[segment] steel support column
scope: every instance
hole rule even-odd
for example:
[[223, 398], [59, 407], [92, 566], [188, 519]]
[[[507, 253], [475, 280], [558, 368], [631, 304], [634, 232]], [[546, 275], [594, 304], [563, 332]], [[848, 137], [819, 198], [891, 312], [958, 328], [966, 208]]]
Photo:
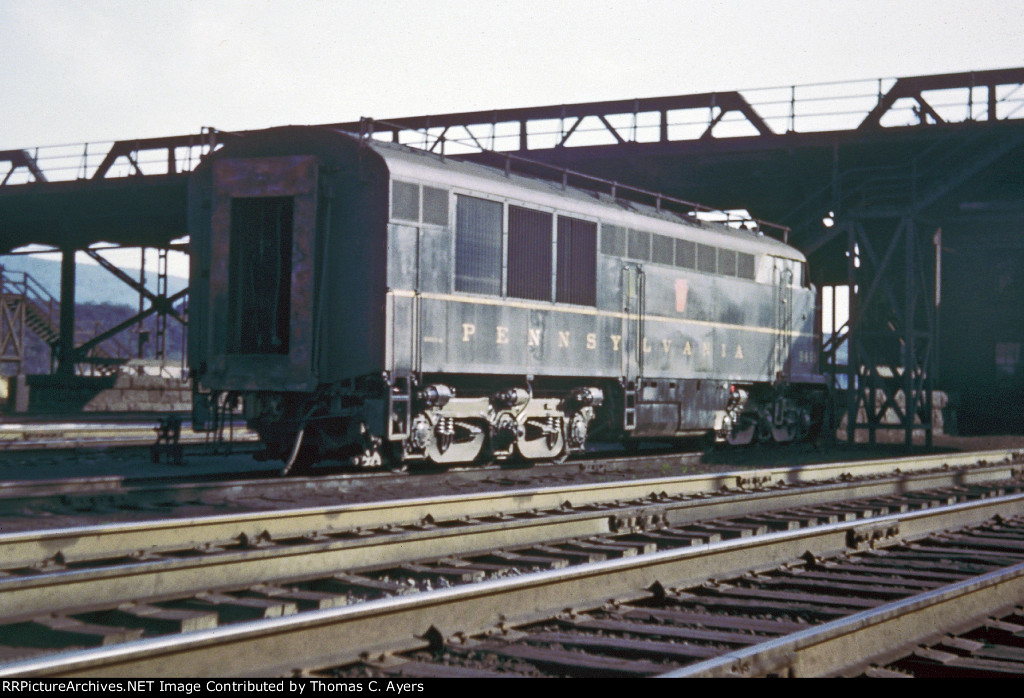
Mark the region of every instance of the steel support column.
[[[914, 430], [924, 431], [925, 446], [931, 446], [933, 434], [933, 370], [937, 312], [932, 305], [934, 270], [926, 268], [932, 258], [926, 252], [929, 241], [922, 240], [916, 220], [907, 212], [890, 233], [876, 229], [869, 232], [862, 221], [852, 220], [844, 222], [848, 243], [848, 281], [850, 289], [849, 358], [846, 368], [847, 440], [853, 443], [857, 429], [867, 428], [869, 443], [876, 443], [878, 429], [903, 429], [905, 447], [912, 447]], [[882, 257], [875, 253], [875, 244], [881, 240], [887, 243]]]
[[75, 346], [75, 293], [76, 277], [75, 258], [76, 250], [72, 248], [62, 250], [59, 338], [57, 357], [57, 374], [66, 377], [74, 375], [76, 357]]
[[26, 314], [26, 300], [24, 290], [18, 290], [9, 275], [5, 275], [5, 268], [0, 264], [0, 370], [6, 365], [15, 367], [14, 373], [19, 374], [23, 373], [25, 328]]

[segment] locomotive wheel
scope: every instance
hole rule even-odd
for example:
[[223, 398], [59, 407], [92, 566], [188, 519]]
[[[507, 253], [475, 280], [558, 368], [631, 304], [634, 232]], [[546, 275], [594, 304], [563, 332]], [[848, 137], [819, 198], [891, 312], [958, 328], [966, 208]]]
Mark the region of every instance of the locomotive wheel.
[[438, 464], [467, 463], [475, 460], [480, 454], [483, 448], [485, 440], [485, 433], [482, 429], [457, 423], [456, 428], [459, 430], [451, 444], [443, 452], [439, 448], [435, 438], [431, 438], [430, 444], [426, 447], [426, 455], [431, 462]]
[[527, 422], [524, 435], [516, 441], [516, 449], [521, 458], [525, 460], [551, 460], [556, 459], [563, 455], [568, 455], [565, 445], [564, 435], [561, 428], [548, 432], [538, 425]]
[[734, 428], [730, 429], [726, 437], [727, 443], [732, 446], [740, 446], [747, 445], [754, 441], [757, 428], [757, 417], [741, 416], [739, 422]]

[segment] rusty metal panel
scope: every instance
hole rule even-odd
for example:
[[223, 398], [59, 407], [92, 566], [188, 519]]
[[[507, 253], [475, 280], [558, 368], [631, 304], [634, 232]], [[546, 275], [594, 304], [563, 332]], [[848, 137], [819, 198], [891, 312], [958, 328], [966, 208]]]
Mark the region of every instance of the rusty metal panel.
[[516, 206], [509, 205], [508, 256], [508, 297], [542, 300], [551, 300], [552, 232], [553, 219], [552, 214]]
[[[309, 390], [315, 383], [311, 368], [313, 333], [314, 264], [317, 215], [317, 160], [312, 156], [223, 159], [213, 164], [213, 184], [209, 318], [218, 320], [210, 323], [210, 361], [207, 381], [212, 387], [224, 383], [236, 389]], [[253, 353], [253, 342], [232, 336], [232, 332], [246, 332], [249, 320], [233, 316], [254, 311], [249, 302], [240, 300], [241, 288], [234, 290], [236, 301], [232, 303], [231, 260], [239, 258], [239, 248], [254, 250], [260, 246], [249, 241], [241, 243], [255, 229], [257, 235], [267, 232], [260, 228], [247, 228], [244, 220], [233, 224], [233, 216], [272, 205], [235, 201], [254, 198], [271, 199], [290, 199], [293, 203], [291, 226], [290, 273], [286, 279], [280, 275], [276, 282], [288, 287], [287, 353]], [[283, 293], [272, 290], [274, 278], [254, 291], [262, 293]], [[286, 267], [277, 265], [279, 271]]]
[[562, 216], [558, 217], [556, 300], [560, 302], [592, 306], [596, 304], [596, 241], [597, 227], [593, 222]]
[[458, 196], [456, 212], [456, 247], [455, 290], [496, 295], [501, 293], [502, 263], [502, 227], [503, 207], [501, 203], [468, 196]]

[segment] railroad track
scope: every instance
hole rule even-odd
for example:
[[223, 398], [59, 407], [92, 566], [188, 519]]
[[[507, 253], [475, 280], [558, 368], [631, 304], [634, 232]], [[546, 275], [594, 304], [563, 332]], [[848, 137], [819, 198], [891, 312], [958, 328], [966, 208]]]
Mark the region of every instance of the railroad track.
[[[0, 425], [0, 453], [18, 451], [45, 450], [65, 450], [81, 448], [105, 448], [135, 446], [148, 446], [154, 443], [157, 437], [156, 430], [161, 418], [155, 417], [146, 421], [100, 421], [82, 422], [78, 421], [20, 422], [8, 422]], [[210, 439], [209, 434], [193, 432], [190, 428], [182, 428], [179, 442], [184, 445], [205, 445]], [[232, 434], [233, 440], [239, 444], [251, 444], [258, 441], [258, 437], [243, 426], [236, 426]]]
[[[92, 514], [108, 517], [117, 512], [131, 518], [155, 518], [172, 515], [183, 509], [208, 508], [246, 510], [279, 508], [289, 501], [305, 501], [315, 504], [360, 501], [362, 484], [383, 485], [408, 482], [408, 474], [385, 471], [341, 471], [309, 477], [277, 478], [277, 469], [247, 473], [245, 478], [225, 478], [225, 474], [143, 477], [105, 476], [51, 480], [0, 481], [0, 530], [13, 531], [78, 525]], [[802, 483], [867, 477], [948, 468], [968, 468], [979, 463], [1011, 463], [1023, 458], [1014, 449], [820, 464], [796, 467], [782, 466], [695, 475], [676, 483], [677, 478], [662, 478], [672, 490], [693, 493], [713, 491], [726, 487], [746, 487], [779, 482], [797, 486]], [[458, 477], [460, 487], [486, 489], [528, 486], [529, 482], [599, 480], [622, 473], [643, 477], [652, 473], [684, 472], [700, 463], [701, 453], [661, 453], [624, 457], [603, 457], [533, 468], [471, 467], [424, 473], [416, 479], [416, 489], [449, 491], [454, 487], [448, 477]], [[565, 488], [553, 488], [554, 494], [570, 491]]]
[[[159, 511], [168, 514], [181, 507], [211, 506], [244, 510], [276, 508], [289, 501], [311, 501], [317, 503], [358, 500], [359, 487], [398, 485], [407, 486], [410, 474], [404, 471], [374, 470], [334, 467], [324, 469], [316, 476], [279, 478], [280, 469], [248, 470], [241, 475], [219, 472], [133, 477], [110, 475], [43, 480], [23, 480], [0, 482], [0, 525], [11, 531], [71, 525], [58, 518], [55, 523], [37, 517], [60, 515], [87, 518], [90, 513], [109, 516], [112, 512], [128, 512], [154, 519]], [[594, 457], [563, 464], [551, 463], [536, 467], [497, 464], [420, 470], [415, 475], [415, 488], [449, 491], [455, 487], [447, 478], [458, 477], [463, 487], [477, 481], [480, 488], [509, 487], [523, 481], [544, 481], [571, 480], [640, 471], [665, 473], [687, 469], [701, 462], [701, 452], [671, 453], [663, 451], [626, 457]], [[987, 452], [990, 458], [1011, 458], [1012, 452]]]
[[[1024, 599], [1024, 552], [1020, 547], [1024, 495], [1016, 494], [880, 517], [867, 522], [842, 522], [638, 555], [300, 613], [10, 663], [0, 669], [0, 676], [181, 675], [248, 675], [364, 676], [539, 675], [658, 675], [680, 670], [692, 675], [808, 675], [888, 671], [870, 668], [876, 657], [884, 660], [955, 626], [996, 624], [987, 617]], [[68, 624], [56, 620], [51, 624], [67, 632]], [[1014, 625], [998, 621], [1004, 633]], [[179, 615], [198, 609], [177, 608]]]
[[[1019, 471], [1011, 462], [907, 475], [905, 461], [898, 474], [880, 475], [881, 463], [873, 464], [874, 477], [854, 482], [837, 475], [831, 484], [784, 486], [745, 472], [712, 482], [737, 488], [714, 496], [695, 489], [694, 478], [617, 484], [619, 497], [611, 502], [607, 485], [522, 492], [342, 508], [327, 512], [282, 512], [280, 519], [229, 517], [196, 521], [203, 527], [169, 545], [166, 533], [183, 522], [156, 522], [133, 532], [126, 526], [97, 527], [29, 536], [3, 536], [3, 559], [17, 561], [0, 578], [0, 643], [7, 646], [0, 655], [12, 659], [44, 650], [123, 641], [149, 635], [226, 625], [206, 632], [230, 632], [234, 621], [333, 607], [418, 592], [568, 566], [587, 566], [601, 559], [661, 555], [683, 549], [698, 550], [772, 531], [811, 530], [856, 520], [846, 535], [856, 543], [892, 536], [891, 524], [864, 528], [866, 518], [894, 512], [907, 517], [915, 509], [990, 498], [1019, 487]], [[35, 671], [31, 666], [14, 664], [11, 671]], [[375, 531], [365, 527], [367, 520], [380, 524]], [[168, 634], [162, 640], [177, 643], [181, 638]], [[800, 481], [797, 473], [787, 473], [786, 479]], [[254, 534], [252, 524], [267, 526]], [[622, 492], [638, 496], [626, 502]], [[766, 487], [755, 493], [741, 488]], [[36, 645], [24, 648], [26, 636]]]
[[[657, 500], [676, 500], [681, 508], [703, 518], [765, 510], [764, 501], [779, 502], [784, 498], [811, 503], [817, 491], [825, 501], [834, 501], [833, 485], [842, 485], [843, 498], [882, 496], [911, 487], [921, 489], [1018, 479], [1024, 467], [1020, 454], [1012, 450], [812, 465], [795, 468], [782, 467], [631, 480], [615, 480], [557, 486], [496, 491], [494, 487], [475, 493], [327, 506], [76, 527], [52, 531], [38, 530], [0, 535], [0, 558], [7, 566], [40, 564], [58, 556], [68, 565], [144, 552], [155, 554], [166, 548], [198, 548], [236, 544], [241, 540], [281, 541], [294, 538], [400, 527], [432, 526], [441, 522], [470, 522], [473, 517], [507, 516], [548, 511], [568, 512], [583, 507], [647, 505]], [[256, 480], [209, 484], [212, 497], [222, 499], [235, 492], [285, 496], [281, 481]], [[326, 489], [337, 483], [319, 478], [298, 478], [283, 481], [284, 487]], [[173, 485], [155, 495], [177, 502], [178, 485]], [[577, 465], [601, 473], [616, 462]], [[180, 500], [194, 502], [195, 495], [188, 491]], [[627, 459], [621, 465], [628, 468], [632, 461]]]

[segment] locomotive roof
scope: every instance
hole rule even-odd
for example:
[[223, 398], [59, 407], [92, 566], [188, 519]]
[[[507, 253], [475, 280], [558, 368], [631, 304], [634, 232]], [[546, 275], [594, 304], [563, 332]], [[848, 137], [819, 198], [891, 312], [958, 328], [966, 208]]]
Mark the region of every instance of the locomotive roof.
[[[565, 210], [566, 199], [573, 201], [571, 211], [596, 218], [606, 223], [642, 229], [653, 232], [679, 235], [679, 225], [688, 228], [686, 236], [711, 244], [724, 245], [753, 253], [770, 254], [805, 261], [803, 253], [791, 246], [761, 233], [744, 228], [739, 229], [720, 223], [705, 221], [651, 206], [569, 186], [564, 188], [560, 182], [513, 173], [506, 175], [503, 170], [475, 163], [441, 157], [433, 153], [399, 144], [370, 139], [366, 144], [383, 158], [392, 176], [430, 184], [453, 186], [492, 195], [523, 199], [538, 205]], [[638, 215], [648, 220], [639, 222]]]

